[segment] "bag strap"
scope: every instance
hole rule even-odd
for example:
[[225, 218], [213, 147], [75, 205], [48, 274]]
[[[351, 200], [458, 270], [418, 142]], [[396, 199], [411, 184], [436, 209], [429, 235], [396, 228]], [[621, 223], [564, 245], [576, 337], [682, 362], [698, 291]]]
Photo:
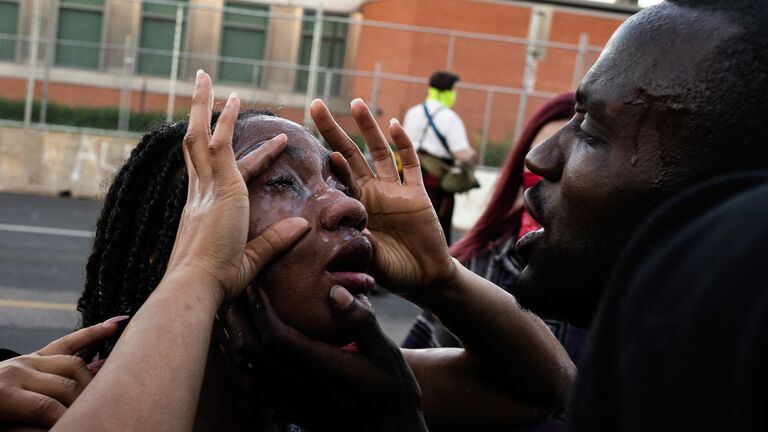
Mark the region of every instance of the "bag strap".
[[[448, 157], [452, 162], [452, 164], [455, 163], [452, 153], [447, 143], [447, 140], [443, 134], [439, 132], [434, 123], [432, 115], [429, 112], [426, 103], [423, 103], [422, 106], [427, 119], [429, 125], [447, 152], [448, 153]], [[440, 107], [434, 112], [436, 113], [443, 107]]]

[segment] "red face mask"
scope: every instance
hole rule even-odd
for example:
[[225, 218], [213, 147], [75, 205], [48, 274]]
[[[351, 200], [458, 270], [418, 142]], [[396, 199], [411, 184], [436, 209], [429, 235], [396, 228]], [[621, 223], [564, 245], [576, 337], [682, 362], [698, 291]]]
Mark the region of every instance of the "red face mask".
[[523, 171], [523, 180], [522, 185], [525, 190], [533, 186], [543, 179], [543, 177], [539, 175], [533, 173], [529, 171]]
[[[529, 232], [537, 230], [542, 227], [528, 214], [527, 210], [523, 209], [520, 221], [520, 227], [517, 235], [517, 239], [521, 238], [524, 235]], [[538, 183], [543, 177], [528, 171], [523, 173], [523, 190], [527, 189]]]

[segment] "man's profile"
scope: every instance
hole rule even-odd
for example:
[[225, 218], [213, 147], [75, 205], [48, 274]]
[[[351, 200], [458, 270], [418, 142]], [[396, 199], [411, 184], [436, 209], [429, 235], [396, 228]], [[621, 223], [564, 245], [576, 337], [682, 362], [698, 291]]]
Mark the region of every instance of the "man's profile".
[[534, 311], [559, 316], [581, 325], [590, 324], [604, 285], [619, 254], [637, 227], [664, 201], [688, 187], [719, 174], [754, 168], [768, 168], [768, 123], [765, 119], [768, 101], [763, 95], [768, 83], [768, 38], [766, 34], [766, 6], [764, 2], [670, 0], [634, 15], [616, 31], [597, 62], [583, 80], [577, 92], [576, 116], [560, 131], [530, 152], [527, 159], [528, 168], [545, 179], [525, 195], [528, 209], [545, 229], [520, 240], [517, 247], [530, 260], [520, 277], [519, 301]]

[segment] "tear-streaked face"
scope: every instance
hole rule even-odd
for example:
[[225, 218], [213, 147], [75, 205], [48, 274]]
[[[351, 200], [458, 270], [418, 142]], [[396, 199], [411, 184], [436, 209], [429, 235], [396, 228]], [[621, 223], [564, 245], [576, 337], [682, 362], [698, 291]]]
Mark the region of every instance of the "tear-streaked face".
[[240, 158], [264, 142], [281, 133], [287, 134], [287, 148], [267, 170], [248, 184], [251, 208], [249, 240], [255, 237], [269, 225], [284, 218], [299, 216], [310, 222], [311, 229], [291, 250], [274, 260], [261, 274], [259, 280], [266, 289], [272, 303], [283, 321], [311, 337], [328, 342], [340, 344], [346, 342], [341, 335], [331, 312], [328, 300], [331, 287], [338, 284], [344, 286], [354, 294], [366, 294], [373, 286], [373, 280], [367, 273], [372, 255], [371, 244], [362, 234], [367, 221], [367, 213], [362, 204], [348, 195], [346, 185], [342, 184], [331, 168], [330, 154], [314, 137], [298, 124], [277, 117], [257, 116], [238, 121], [233, 145], [236, 157]]

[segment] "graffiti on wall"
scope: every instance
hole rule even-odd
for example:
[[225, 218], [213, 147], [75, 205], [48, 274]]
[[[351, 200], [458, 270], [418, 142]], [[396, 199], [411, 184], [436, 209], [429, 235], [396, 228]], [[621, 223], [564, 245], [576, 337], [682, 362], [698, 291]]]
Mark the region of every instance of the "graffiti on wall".
[[116, 162], [125, 160], [129, 155], [135, 145], [128, 143], [123, 144], [119, 156], [114, 155], [114, 148], [120, 144], [98, 139], [94, 137], [83, 134], [80, 137], [79, 144], [70, 177], [72, 182], [76, 182], [81, 180], [83, 173], [83, 169], [87, 166], [97, 167], [100, 172], [104, 175], [109, 175], [114, 173], [119, 167]]

